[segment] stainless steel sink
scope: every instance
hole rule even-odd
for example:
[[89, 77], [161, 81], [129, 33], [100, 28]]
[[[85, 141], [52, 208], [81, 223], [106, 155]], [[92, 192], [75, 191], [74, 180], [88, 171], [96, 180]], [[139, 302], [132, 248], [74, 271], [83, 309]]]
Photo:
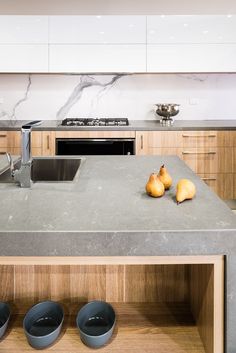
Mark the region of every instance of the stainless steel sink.
[[[80, 165], [81, 167], [82, 159], [80, 158], [73, 158], [67, 157], [65, 158], [59, 157], [52, 158], [37, 157], [32, 159], [31, 170], [31, 180], [34, 182], [67, 182], [72, 181], [76, 178]], [[9, 168], [0, 174], [0, 183], [14, 183], [12, 176]], [[17, 161], [14, 165], [16, 169], [20, 168], [21, 161]]]

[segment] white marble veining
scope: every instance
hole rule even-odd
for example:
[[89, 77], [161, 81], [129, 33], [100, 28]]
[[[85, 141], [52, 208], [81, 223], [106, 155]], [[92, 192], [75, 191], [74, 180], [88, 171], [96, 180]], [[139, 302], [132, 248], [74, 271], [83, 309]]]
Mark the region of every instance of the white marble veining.
[[180, 112], [175, 120], [213, 120], [236, 119], [236, 74], [132, 74], [94, 75], [57, 74], [53, 75], [39, 74], [0, 74], [0, 119], [12, 119], [17, 120], [40, 119], [47, 120], [62, 119], [69, 116], [127, 117], [132, 120], [150, 120], [157, 119], [154, 110], [154, 103], [166, 102], [180, 103]]

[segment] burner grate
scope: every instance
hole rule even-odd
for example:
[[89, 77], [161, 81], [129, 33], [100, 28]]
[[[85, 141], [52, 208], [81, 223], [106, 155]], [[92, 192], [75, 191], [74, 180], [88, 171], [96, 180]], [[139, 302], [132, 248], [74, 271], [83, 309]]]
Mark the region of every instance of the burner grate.
[[129, 122], [127, 118], [67, 118], [63, 120], [61, 124], [63, 126], [93, 126], [97, 127], [98, 126], [128, 126], [129, 124]]

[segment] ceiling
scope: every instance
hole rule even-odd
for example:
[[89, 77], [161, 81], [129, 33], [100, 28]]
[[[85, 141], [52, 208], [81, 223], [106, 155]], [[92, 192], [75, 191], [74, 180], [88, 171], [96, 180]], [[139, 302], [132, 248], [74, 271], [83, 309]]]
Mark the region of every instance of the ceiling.
[[135, 15], [142, 14], [168, 14], [172, 15], [177, 14], [236, 14], [236, 0], [117, 0], [39, 0], [0, 0], [0, 14], [3, 15], [7, 14], [16, 15], [48, 15], [52, 14], [75, 15], [95, 15], [99, 14], [103, 15], [110, 14], [115, 14], [119, 15], [126, 14], [131, 14]]

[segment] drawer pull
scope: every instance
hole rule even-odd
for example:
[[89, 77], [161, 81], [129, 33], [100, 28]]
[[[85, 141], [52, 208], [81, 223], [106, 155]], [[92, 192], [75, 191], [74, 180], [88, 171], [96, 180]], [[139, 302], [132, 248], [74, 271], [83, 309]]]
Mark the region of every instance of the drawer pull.
[[183, 134], [182, 137], [187, 137], [192, 138], [190, 137], [197, 138], [205, 138], [210, 137], [208, 138], [215, 137], [217, 136], [215, 134], [203, 135], [191, 135]]
[[204, 181], [215, 181], [218, 179], [211, 177], [202, 177], [201, 179]]
[[185, 154], [202, 154], [213, 155], [217, 153], [214, 151], [201, 151], [203, 152], [199, 151], [194, 152], [196, 151], [184, 151], [182, 152], [183, 156]]
[[141, 135], [141, 151], [143, 148], [143, 135]]
[[0, 134], [0, 138], [6, 138], [8, 136], [5, 134]]
[[5, 152], [0, 152], [0, 155], [5, 155], [7, 153]]

